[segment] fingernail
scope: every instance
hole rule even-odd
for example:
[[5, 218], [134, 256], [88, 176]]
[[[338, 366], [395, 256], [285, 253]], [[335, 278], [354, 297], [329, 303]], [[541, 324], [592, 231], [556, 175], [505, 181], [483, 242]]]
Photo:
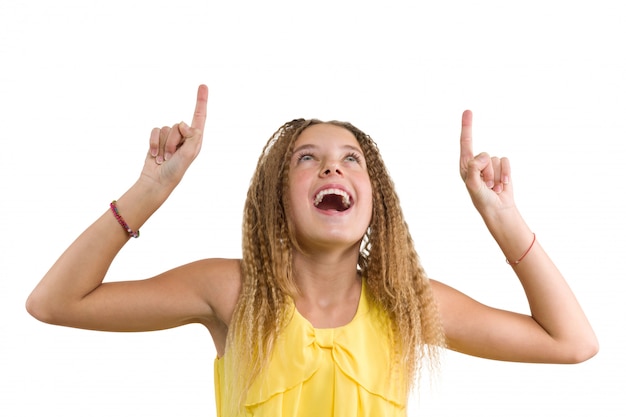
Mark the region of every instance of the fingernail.
[[156, 157], [158, 154], [158, 149], [154, 148], [151, 148], [150, 151], [150, 153], [152, 157]]
[[166, 152], [165, 155], [165, 161], [169, 160], [172, 156], [173, 155], [169, 152]]
[[509, 177], [507, 176], [503, 176], [502, 182], [506, 185], [509, 184]]
[[487, 181], [486, 184], [487, 187], [491, 189], [494, 187], [494, 181]]
[[160, 156], [157, 156], [155, 161], [156, 161], [157, 164], [162, 164], [163, 162], [163, 157], [159, 155]]

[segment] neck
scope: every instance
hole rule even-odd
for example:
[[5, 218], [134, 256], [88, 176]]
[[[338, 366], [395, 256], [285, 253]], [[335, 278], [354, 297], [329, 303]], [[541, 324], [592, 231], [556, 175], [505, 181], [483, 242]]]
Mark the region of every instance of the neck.
[[299, 290], [298, 300], [326, 307], [341, 303], [356, 292], [360, 293], [360, 284], [361, 280], [356, 268], [359, 254], [358, 247], [342, 252], [332, 252], [318, 253], [314, 255], [304, 254], [297, 251], [293, 252], [294, 272], [294, 277]]

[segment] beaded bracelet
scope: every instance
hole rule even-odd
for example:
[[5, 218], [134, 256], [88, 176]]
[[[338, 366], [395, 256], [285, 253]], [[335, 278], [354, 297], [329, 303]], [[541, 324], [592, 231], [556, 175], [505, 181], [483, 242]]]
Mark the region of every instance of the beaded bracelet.
[[526, 256], [530, 251], [534, 245], [534, 244], [536, 240], [536, 235], [537, 234], [533, 233], [533, 239], [529, 247], [528, 248], [519, 259], [513, 262], [511, 262], [507, 259], [505, 259], [507, 264], [514, 266], [518, 265]]
[[120, 214], [116, 205], [116, 200], [114, 200], [110, 203], [110, 207], [115, 217], [120, 225], [125, 229], [129, 236], [133, 237], [134, 238], [138, 238], [140, 234], [138, 229], [136, 232], [132, 230], [125, 221]]

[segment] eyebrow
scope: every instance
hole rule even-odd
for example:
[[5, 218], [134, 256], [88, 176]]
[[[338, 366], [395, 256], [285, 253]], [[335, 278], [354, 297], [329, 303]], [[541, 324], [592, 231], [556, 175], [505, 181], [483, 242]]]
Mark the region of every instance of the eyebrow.
[[[314, 150], [319, 149], [319, 146], [312, 144], [304, 144], [300, 146], [299, 146], [292, 151], [295, 153], [305, 150]], [[363, 151], [358, 147], [357, 147], [350, 145], [344, 145], [340, 147], [343, 150], [348, 150], [356, 152], [363, 154]]]

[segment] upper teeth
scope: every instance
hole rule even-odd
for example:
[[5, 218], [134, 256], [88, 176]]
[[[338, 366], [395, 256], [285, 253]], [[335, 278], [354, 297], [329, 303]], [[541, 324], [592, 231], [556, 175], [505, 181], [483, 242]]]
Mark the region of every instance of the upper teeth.
[[342, 197], [342, 201], [345, 207], [350, 207], [350, 198], [348, 194], [344, 191], [340, 189], [331, 188], [329, 189], [325, 189], [319, 192], [316, 196], [314, 202], [315, 206], [318, 206], [326, 195], [332, 195], [330, 194], [338, 195]]

